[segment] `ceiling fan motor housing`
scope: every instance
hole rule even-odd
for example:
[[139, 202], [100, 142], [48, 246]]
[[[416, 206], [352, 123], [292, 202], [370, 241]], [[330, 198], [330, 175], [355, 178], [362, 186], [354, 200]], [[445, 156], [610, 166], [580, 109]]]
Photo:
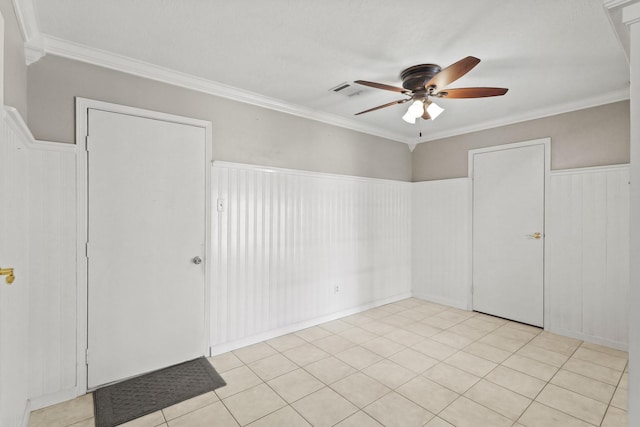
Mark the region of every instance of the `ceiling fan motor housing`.
[[441, 71], [441, 67], [434, 64], [423, 64], [410, 67], [402, 71], [400, 75], [402, 82], [402, 86], [406, 89], [413, 91], [418, 91], [425, 90], [425, 85], [434, 76]]

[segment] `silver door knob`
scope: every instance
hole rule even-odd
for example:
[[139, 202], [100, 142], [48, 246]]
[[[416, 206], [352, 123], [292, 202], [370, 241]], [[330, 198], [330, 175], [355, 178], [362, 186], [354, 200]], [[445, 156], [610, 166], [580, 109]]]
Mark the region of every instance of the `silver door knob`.
[[198, 265], [202, 263], [202, 259], [198, 256], [197, 256], [193, 258], [192, 262], [197, 265]]

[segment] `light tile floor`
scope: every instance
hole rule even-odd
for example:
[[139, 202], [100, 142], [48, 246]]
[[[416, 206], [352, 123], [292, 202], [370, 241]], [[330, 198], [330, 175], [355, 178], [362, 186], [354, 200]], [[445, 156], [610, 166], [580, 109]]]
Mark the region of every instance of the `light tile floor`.
[[[130, 422], [127, 426], [295, 426], [359, 426], [497, 427], [504, 426], [548, 427], [595, 426], [627, 426], [628, 353], [545, 332], [540, 329], [502, 319], [410, 298], [210, 358], [211, 363], [226, 380], [227, 386]], [[94, 426], [91, 394], [71, 401], [32, 412], [30, 426]]]

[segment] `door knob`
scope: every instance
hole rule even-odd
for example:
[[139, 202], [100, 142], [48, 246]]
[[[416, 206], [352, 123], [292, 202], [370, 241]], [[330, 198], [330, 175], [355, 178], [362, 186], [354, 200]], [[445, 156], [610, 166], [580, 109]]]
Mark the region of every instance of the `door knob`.
[[4, 276], [3, 275], [7, 276], [5, 279], [6, 283], [9, 285], [13, 283], [15, 279], [14, 270], [13, 268], [0, 268], [0, 276]]
[[540, 239], [542, 237], [540, 232], [535, 232], [535, 233], [531, 235], [527, 235], [527, 237], [535, 239]]
[[202, 259], [198, 256], [197, 256], [193, 258], [192, 262], [197, 265], [198, 265], [202, 263]]

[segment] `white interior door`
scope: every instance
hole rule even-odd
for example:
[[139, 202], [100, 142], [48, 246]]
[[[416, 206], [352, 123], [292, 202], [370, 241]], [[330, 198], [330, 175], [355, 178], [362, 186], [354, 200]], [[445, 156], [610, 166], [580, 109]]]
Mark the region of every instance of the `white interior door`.
[[88, 158], [88, 389], [195, 358], [205, 354], [205, 267], [196, 258], [205, 259], [206, 130], [200, 127], [93, 109], [88, 109]]
[[473, 181], [473, 309], [482, 312], [538, 326], [543, 326], [544, 197], [545, 175], [545, 145], [539, 144], [486, 152], [472, 153]]

